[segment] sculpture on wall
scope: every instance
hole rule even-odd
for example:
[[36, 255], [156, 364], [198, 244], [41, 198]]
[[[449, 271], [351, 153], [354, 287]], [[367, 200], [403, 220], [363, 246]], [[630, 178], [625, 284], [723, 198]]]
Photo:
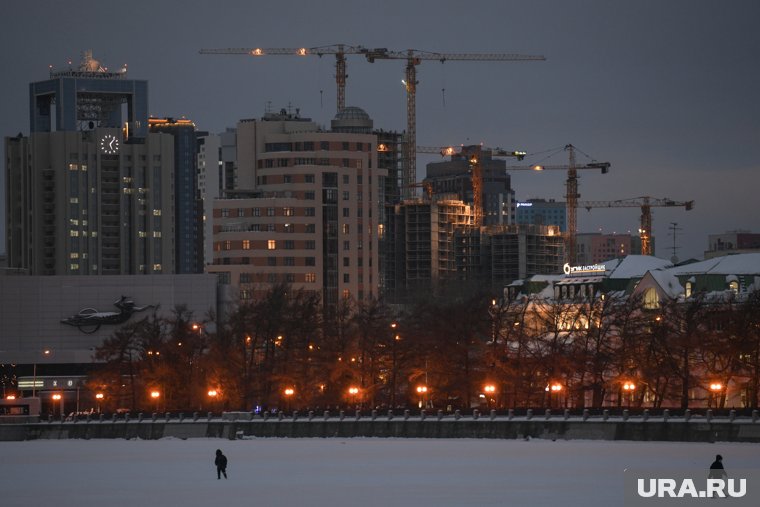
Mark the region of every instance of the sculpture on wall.
[[115, 325], [123, 323], [130, 319], [133, 313], [143, 311], [155, 305], [136, 306], [134, 301], [126, 296], [120, 296], [122, 297], [113, 303], [119, 310], [119, 312], [100, 312], [96, 309], [92, 308], [87, 308], [83, 309], [77, 314], [60, 321], [62, 323], [76, 327], [82, 332], [88, 334], [96, 333], [103, 324]]

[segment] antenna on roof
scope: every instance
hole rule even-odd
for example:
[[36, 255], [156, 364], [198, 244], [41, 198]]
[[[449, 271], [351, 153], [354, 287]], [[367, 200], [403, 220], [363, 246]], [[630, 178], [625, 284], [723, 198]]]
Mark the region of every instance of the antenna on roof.
[[677, 256], [677, 251], [681, 247], [677, 247], [677, 241], [676, 243], [678, 232], [682, 230], [682, 228], [678, 226], [678, 222], [671, 222], [669, 228], [671, 232], [667, 233], [673, 237], [672, 256], [670, 260], [674, 265], [678, 263], [679, 260]]

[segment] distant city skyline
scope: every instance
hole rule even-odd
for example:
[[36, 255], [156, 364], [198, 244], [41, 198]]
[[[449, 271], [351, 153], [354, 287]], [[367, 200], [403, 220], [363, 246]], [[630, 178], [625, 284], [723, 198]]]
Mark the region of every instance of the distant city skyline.
[[[537, 153], [571, 143], [598, 160], [612, 163], [608, 175], [587, 171], [580, 175], [580, 200], [613, 200], [644, 196], [695, 201], [695, 209], [654, 208], [655, 256], [670, 259], [673, 239], [667, 232], [674, 221], [681, 230], [676, 240], [679, 258], [703, 257], [708, 235], [738, 229], [760, 232], [757, 193], [760, 186], [760, 68], [760, 35], [756, 28], [760, 5], [750, 0], [725, 3], [677, 0], [665, 3], [647, 0], [633, 4], [598, 1], [568, 2], [425, 1], [413, 2], [326, 2], [286, 1], [269, 4], [240, 1], [214, 3], [137, 0], [116, 6], [89, 0], [67, 2], [37, 1], [5, 5], [0, 27], [5, 49], [0, 58], [4, 74], [0, 87], [0, 135], [29, 134], [28, 83], [48, 78], [48, 64], [56, 68], [79, 62], [82, 52], [92, 48], [94, 57], [113, 69], [128, 63], [130, 78], [148, 80], [150, 115], [192, 118], [199, 130], [218, 133], [242, 119], [262, 117], [266, 107], [299, 109], [301, 114], [327, 127], [336, 111], [334, 58], [214, 56], [197, 54], [201, 48], [242, 47], [307, 47], [338, 44], [448, 52], [504, 52], [547, 56], [546, 62], [423, 62], [418, 68], [417, 145], [480, 144]], [[349, 57], [346, 103], [367, 110], [377, 128], [402, 131], [405, 127], [404, 61], [381, 61], [371, 64], [359, 56]], [[564, 200], [565, 173], [558, 171], [512, 173], [512, 184], [518, 200], [533, 198]], [[640, 214], [636, 208], [578, 211], [579, 232], [636, 233]], [[441, 158], [419, 155], [417, 180], [423, 179], [425, 164]], [[537, 154], [524, 162], [567, 163], [560, 155], [547, 160]], [[4, 203], [0, 250], [5, 251]]]

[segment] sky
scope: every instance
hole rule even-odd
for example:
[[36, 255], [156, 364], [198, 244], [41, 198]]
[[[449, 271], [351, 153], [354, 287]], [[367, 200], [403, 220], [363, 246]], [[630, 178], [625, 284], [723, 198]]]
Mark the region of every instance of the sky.
[[[131, 507], [137, 505], [186, 506], [235, 505], [396, 506], [537, 506], [588, 507], [622, 505], [625, 474], [643, 470], [677, 472], [692, 476], [701, 490], [709, 466], [718, 452], [730, 477], [747, 477], [747, 496], [739, 499], [725, 499], [720, 505], [756, 505], [757, 491], [751, 475], [742, 475], [742, 470], [758, 468], [758, 443], [672, 443], [658, 442], [465, 439], [410, 439], [336, 438], [318, 439], [258, 438], [250, 440], [205, 439], [118, 440], [39, 440], [2, 443], [3, 458], [0, 462], [4, 507], [25, 507], [30, 505]], [[228, 479], [217, 480], [214, 464], [215, 449], [221, 449], [228, 458]], [[710, 505], [714, 500], [685, 502], [689, 505]], [[676, 501], [664, 505], [684, 505]]]
[[[48, 66], [64, 67], [88, 49], [111, 69], [128, 63], [130, 78], [149, 80], [149, 111], [155, 116], [190, 117], [201, 131], [220, 132], [244, 118], [260, 118], [267, 108], [293, 108], [327, 128], [337, 109], [333, 57], [263, 57], [199, 55], [200, 48], [296, 48], [337, 44], [446, 52], [512, 53], [546, 56], [544, 62], [424, 62], [418, 67], [417, 144], [424, 146], [475, 144], [540, 153], [572, 143], [590, 158], [578, 154], [577, 162], [610, 161], [610, 172], [580, 171], [580, 200], [615, 200], [645, 196], [695, 202], [695, 209], [653, 208], [653, 228], [657, 257], [671, 258], [674, 239], [668, 228], [677, 222], [678, 258], [702, 258], [708, 235], [739, 229], [760, 233], [760, 5], [757, 1], [647, 0], [632, 2], [601, 0], [509, 0], [261, 1], [132, 0], [128, 2], [29, 0], [4, 3], [1, 23], [0, 136], [29, 132], [28, 83], [48, 78]], [[376, 129], [404, 130], [406, 122], [403, 60], [367, 62], [360, 56], [349, 56], [346, 105], [362, 107], [373, 118]], [[639, 208], [578, 210], [579, 232], [637, 233], [640, 214]], [[516, 172], [512, 179], [517, 199], [540, 198], [564, 200], [564, 171]], [[566, 153], [527, 157], [525, 163], [567, 164]], [[425, 163], [440, 160], [436, 155], [419, 155], [417, 180], [423, 179]]]

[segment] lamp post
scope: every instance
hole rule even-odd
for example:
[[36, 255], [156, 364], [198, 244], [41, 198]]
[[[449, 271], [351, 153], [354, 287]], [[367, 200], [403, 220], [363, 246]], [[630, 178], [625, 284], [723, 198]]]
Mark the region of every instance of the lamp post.
[[426, 397], [428, 391], [428, 387], [425, 385], [421, 385], [416, 387], [416, 392], [418, 393], [419, 397], [419, 405], [418, 405], [420, 409], [427, 406], [427, 402]]
[[[720, 401], [720, 397], [724, 388], [723, 384], [719, 382], [712, 382], [709, 387], [711, 394], [711, 401], [714, 401], [715, 408], [719, 408]], [[708, 406], [712, 405], [712, 403], [708, 403]]]
[[97, 403], [97, 410], [100, 415], [101, 412], [101, 403], [104, 398], [104, 394], [99, 392], [95, 394], [95, 398]]
[[290, 411], [291, 406], [291, 402], [290, 401], [293, 397], [295, 393], [294, 389], [290, 387], [289, 387], [283, 390], [286, 402], [286, 411]]
[[626, 394], [628, 407], [630, 409], [634, 392], [636, 388], [635, 382], [631, 381], [625, 381], [622, 387]]
[[60, 411], [61, 419], [65, 418], [64, 417], [64, 398], [62, 394], [60, 393], [54, 393], [51, 398], [55, 401], [60, 401]]
[[390, 402], [391, 408], [396, 408], [396, 387], [397, 365], [397, 342], [401, 339], [397, 332], [398, 323], [393, 321], [390, 325], [391, 331], [391, 344], [392, 360], [391, 383], [391, 395]]
[[357, 399], [360, 391], [358, 387], [352, 386], [348, 388], [348, 391], [349, 395], [353, 405], [354, 405], [354, 408], [358, 408]]
[[492, 384], [488, 384], [484, 386], [484, 392], [486, 399], [487, 403], [487, 407], [490, 409], [491, 408], [491, 404], [493, 400], [493, 396], [495, 395], [496, 389], [495, 385]]
[[154, 389], [150, 392], [150, 396], [155, 402], [155, 412], [159, 412], [159, 402], [161, 394], [160, 391]]
[[559, 395], [563, 389], [562, 385], [557, 382], [552, 382], [546, 386], [545, 390], [549, 398], [548, 400], [549, 408], [553, 408], [553, 400], [556, 396], [559, 406]]

